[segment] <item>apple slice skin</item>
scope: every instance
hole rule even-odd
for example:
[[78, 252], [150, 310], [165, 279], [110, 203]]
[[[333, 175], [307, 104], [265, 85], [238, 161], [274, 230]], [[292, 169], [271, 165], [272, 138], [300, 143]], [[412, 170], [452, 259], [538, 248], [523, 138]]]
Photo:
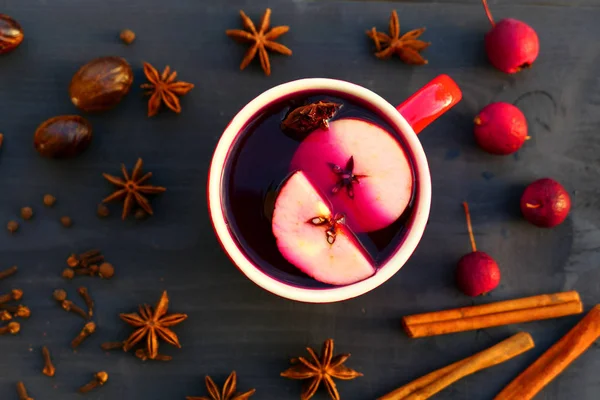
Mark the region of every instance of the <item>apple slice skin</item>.
[[302, 171], [296, 171], [283, 183], [276, 201], [273, 215], [272, 228], [279, 251], [289, 262], [308, 275], [321, 282], [334, 285], [346, 285], [363, 280], [373, 275], [375, 271], [373, 264], [360, 244], [344, 224], [340, 226], [333, 244], [328, 244], [324, 226], [316, 226], [310, 223], [311, 219], [319, 216], [328, 218], [332, 216], [331, 208], [325, 199], [321, 196]]
[[[301, 170], [320, 191], [326, 195], [333, 205], [333, 209], [346, 215], [348, 226], [355, 232], [369, 232], [385, 228], [398, 219], [407, 207], [412, 197], [413, 183], [412, 169], [405, 152], [398, 141], [384, 129], [370, 122], [353, 118], [345, 118], [330, 122], [328, 130], [320, 129], [315, 130], [301, 143], [292, 160], [290, 170]], [[331, 163], [344, 168], [351, 156], [354, 161], [353, 174], [365, 176], [358, 178], [358, 182], [353, 184], [353, 199], [348, 194], [344, 188], [334, 195], [332, 191], [338, 181], [338, 176], [332, 171]]]

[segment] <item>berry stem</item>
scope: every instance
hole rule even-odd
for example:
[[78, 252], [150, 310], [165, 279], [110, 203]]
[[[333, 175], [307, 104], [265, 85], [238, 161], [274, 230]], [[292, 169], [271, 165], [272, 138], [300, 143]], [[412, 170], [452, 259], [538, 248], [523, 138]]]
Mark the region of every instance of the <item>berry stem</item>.
[[531, 209], [535, 209], [541, 207], [541, 204], [534, 204], [526, 203], [526, 207]]
[[491, 13], [488, 6], [487, 1], [488, 0], [482, 0], [482, 1], [486, 15], [488, 19], [492, 26], [493, 28], [496, 25]]
[[475, 252], [477, 251], [476, 244], [472, 228], [471, 219], [468, 203], [466, 201], [462, 203], [465, 211], [467, 226], [468, 231], [471, 243], [472, 251]]

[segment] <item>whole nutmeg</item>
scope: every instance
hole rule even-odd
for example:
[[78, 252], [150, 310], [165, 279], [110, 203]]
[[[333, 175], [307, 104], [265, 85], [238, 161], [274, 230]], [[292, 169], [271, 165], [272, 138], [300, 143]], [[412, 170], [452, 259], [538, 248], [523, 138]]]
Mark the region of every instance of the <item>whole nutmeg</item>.
[[20, 45], [24, 38], [23, 30], [19, 23], [15, 20], [9, 16], [4, 14], [0, 14], [0, 54], [8, 53], [16, 48]]
[[80, 68], [74, 75], [70, 84], [69, 91], [71, 100], [75, 106], [82, 110], [87, 112], [104, 111], [112, 108], [118, 104], [129, 91], [133, 81], [133, 74], [130, 64], [124, 59], [119, 57], [109, 56], [94, 59]]
[[64, 115], [51, 118], [41, 124], [36, 130], [34, 137], [34, 145], [37, 151], [44, 157], [57, 158], [68, 158], [76, 156], [83, 152], [89, 145], [92, 139], [92, 125], [84, 118], [77, 115]]

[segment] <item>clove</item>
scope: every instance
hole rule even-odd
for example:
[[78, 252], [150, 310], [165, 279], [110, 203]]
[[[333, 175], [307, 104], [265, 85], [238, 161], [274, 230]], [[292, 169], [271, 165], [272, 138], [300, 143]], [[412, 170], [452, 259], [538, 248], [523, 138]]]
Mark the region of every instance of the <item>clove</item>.
[[101, 348], [106, 351], [121, 349], [123, 349], [124, 345], [124, 342], [108, 342], [101, 344]]
[[[135, 356], [139, 358], [139, 359], [143, 361], [146, 361], [151, 358], [148, 355], [147, 351], [144, 349], [139, 349], [135, 351]], [[157, 354], [155, 358], [152, 360], [163, 361], [170, 361], [172, 360], [172, 356]]]
[[17, 382], [16, 388], [19, 399], [20, 400], [34, 400], [34, 399], [29, 397], [27, 393], [26, 389], [23, 382], [19, 381], [20, 382]]
[[106, 383], [108, 379], [108, 375], [105, 371], [101, 371], [101, 372], [96, 373], [93, 380], [79, 389], [80, 394], [81, 393], [86, 393], [90, 391], [99, 386], [103, 386]]
[[85, 287], [81, 287], [77, 289], [79, 294], [80, 295], [86, 304], [88, 308], [88, 317], [90, 320], [93, 316], [94, 306], [94, 302], [91, 297], [87, 288]]
[[[26, 306], [22, 305], [14, 306], [10, 306], [2, 305], [0, 306], [3, 310], [0, 314], [4, 312], [12, 313], [12, 317], [25, 318], [25, 319], [30, 317], [31, 313], [30, 309]], [[0, 319], [2, 318], [0, 315]]]
[[9, 321], [13, 318], [9, 311], [5, 310], [1, 310], [3, 311], [0, 311], [0, 321]]
[[18, 269], [17, 266], [13, 266], [3, 271], [0, 271], [0, 280], [1, 280], [10, 276], [11, 276], [16, 273]]
[[64, 310], [68, 312], [72, 312], [77, 314], [84, 318], [86, 320], [88, 320], [88, 314], [81, 308], [69, 300], [65, 300], [61, 302], [61, 306]]
[[50, 355], [49, 349], [45, 346], [42, 349], [42, 353], [44, 361], [44, 367], [42, 371], [44, 375], [51, 377], [53, 377], [55, 374], [56, 369], [52, 362]]
[[8, 294], [0, 295], [0, 304], [3, 304], [12, 301], [16, 301], [21, 299], [23, 295], [23, 291], [19, 289], [14, 289]]
[[8, 334], [9, 333], [14, 335], [20, 332], [20, 324], [17, 322], [9, 322], [7, 326], [1, 327], [0, 328], [0, 335]]
[[73, 254], [70, 255], [67, 260], [67, 265], [72, 268], [84, 267], [88, 267], [90, 265], [99, 263], [103, 261], [104, 257], [99, 250], [93, 249], [80, 254], [79, 255]]
[[82, 330], [78, 335], [71, 343], [71, 347], [74, 349], [78, 347], [83, 341], [93, 333], [95, 332], [96, 328], [96, 324], [93, 322], [90, 322], [86, 323]]

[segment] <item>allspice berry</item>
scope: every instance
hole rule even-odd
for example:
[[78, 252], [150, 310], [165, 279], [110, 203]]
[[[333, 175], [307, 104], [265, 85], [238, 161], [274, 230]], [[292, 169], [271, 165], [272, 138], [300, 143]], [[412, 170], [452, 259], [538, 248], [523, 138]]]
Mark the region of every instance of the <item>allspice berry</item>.
[[52, 207], [56, 203], [56, 199], [53, 195], [49, 194], [45, 194], [43, 198], [43, 202], [45, 206]]
[[60, 218], [60, 221], [63, 226], [68, 228], [72, 226], [73, 223], [71, 218], [67, 216], [64, 216]]
[[24, 220], [28, 220], [32, 218], [33, 214], [33, 211], [31, 207], [23, 207], [21, 210], [21, 216]]
[[75, 274], [74, 270], [70, 268], [66, 268], [62, 273], [62, 277], [66, 279], [73, 279], [75, 275]]
[[135, 39], [136, 37], [135, 33], [131, 30], [127, 29], [125, 29], [120, 32], [120, 36], [119, 36], [123, 43], [124, 43], [128, 45], [132, 43]]
[[146, 218], [148, 214], [142, 209], [140, 208], [139, 210], [138, 208], [134, 214], [134, 218], [138, 220], [141, 220]]
[[109, 217], [110, 211], [107, 206], [103, 204], [99, 204], [97, 208], [97, 215], [101, 218]]
[[112, 264], [105, 262], [105, 263], [100, 264], [98, 274], [100, 278], [105, 279], [111, 279], [114, 275], [114, 268]]
[[11, 233], [13, 233], [17, 231], [19, 227], [19, 225], [17, 221], [12, 220], [7, 223], [7, 230]]

